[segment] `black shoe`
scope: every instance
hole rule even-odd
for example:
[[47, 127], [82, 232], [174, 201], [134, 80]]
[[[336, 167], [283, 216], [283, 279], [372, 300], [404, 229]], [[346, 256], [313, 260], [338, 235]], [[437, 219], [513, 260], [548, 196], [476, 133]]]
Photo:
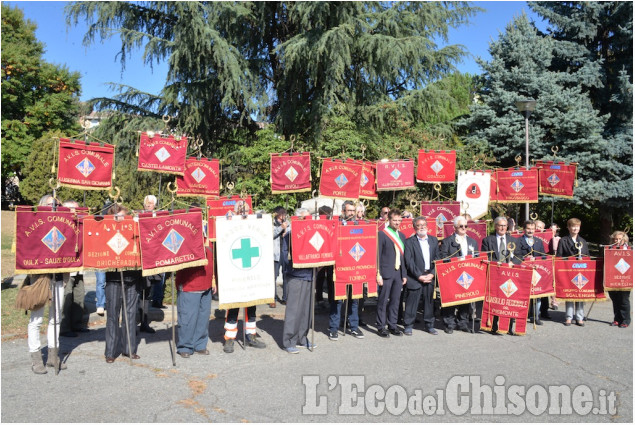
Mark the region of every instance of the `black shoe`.
[[329, 340], [333, 341], [337, 341], [339, 338], [339, 334], [337, 330], [335, 331], [329, 331]]
[[389, 333], [388, 329], [383, 328], [379, 330], [378, 331], [378, 335], [381, 337], [386, 338], [390, 336], [390, 331]]
[[453, 329], [446, 328], [445, 330], [444, 328], [444, 332], [447, 334], [451, 334], [453, 333]]
[[471, 329], [467, 327], [459, 327], [458, 330], [468, 333], [471, 333]]
[[146, 325], [145, 323], [140, 326], [140, 331], [146, 333], [153, 334], [157, 332], [147, 324]]
[[223, 345], [223, 351], [226, 353], [233, 353], [234, 351], [234, 340], [232, 339], [228, 339], [227, 341], [226, 339]]
[[254, 334], [250, 335], [246, 336], [247, 341], [247, 345], [254, 348], [258, 348], [263, 349], [261, 348], [266, 348], [266, 344], [259, 338]]
[[540, 316], [541, 317], [546, 320], [551, 320], [551, 317], [548, 311], [545, 311], [543, 314], [541, 311]]
[[432, 335], [438, 335], [438, 331], [436, 329], [432, 328], [424, 331]]
[[389, 331], [392, 335], [397, 336], [402, 336], [403, 334], [403, 333], [400, 329], [396, 328], [394, 329], [390, 329]]
[[88, 328], [80, 328], [78, 329], [73, 329], [74, 332], [82, 333], [86, 333], [90, 331]]
[[60, 333], [60, 336], [65, 337], [78, 337], [78, 334], [72, 331], [68, 331], [66, 332]]
[[367, 325], [367, 323], [360, 319], [359, 318], [358, 324], [359, 326], [363, 326], [366, 327]]

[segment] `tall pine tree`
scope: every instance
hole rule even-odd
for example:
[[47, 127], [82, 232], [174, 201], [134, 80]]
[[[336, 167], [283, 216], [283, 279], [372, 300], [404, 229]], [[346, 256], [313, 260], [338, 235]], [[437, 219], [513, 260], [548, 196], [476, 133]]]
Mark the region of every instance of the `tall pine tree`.
[[559, 156], [571, 162], [579, 162], [578, 175], [579, 187], [575, 189], [574, 202], [599, 209], [607, 200], [605, 189], [616, 166], [606, 153], [612, 148], [602, 133], [608, 116], [602, 115], [594, 108], [589, 95], [578, 81], [585, 78], [590, 84], [595, 80], [588, 67], [575, 70], [555, 70], [553, 64], [566, 58], [559, 43], [554, 39], [540, 35], [524, 14], [513, 20], [497, 41], [491, 43], [489, 49], [492, 58], [490, 62], [479, 61], [484, 71], [481, 77], [479, 94], [482, 101], [472, 107], [471, 114], [461, 122], [468, 143], [487, 142], [503, 168], [514, 165], [514, 157], [519, 154], [524, 157], [525, 143], [524, 120], [514, 104], [518, 100], [532, 98], [536, 100], [536, 108], [530, 119], [530, 159], [551, 159], [551, 146], [560, 147]]
[[68, 7], [69, 22], [85, 19], [91, 24], [85, 39], [88, 43], [117, 31], [121, 39], [121, 58], [124, 64], [129, 51], [136, 47], [143, 47], [146, 62], [168, 61], [169, 67], [167, 81], [160, 97], [154, 98], [134, 91], [114, 100], [101, 99], [101, 105], [127, 110], [132, 99], [136, 110], [149, 108], [151, 113], [178, 116], [179, 128], [190, 135], [200, 136], [214, 152], [220, 138], [239, 126], [255, 129], [253, 119], [275, 123], [283, 135], [301, 134], [315, 141], [326, 119], [343, 104], [347, 114], [360, 122], [382, 125], [385, 110], [381, 105], [397, 100], [405, 115], [414, 116], [426, 106], [433, 105], [434, 97], [426, 96], [425, 85], [449, 72], [465, 52], [461, 46], [451, 45], [439, 49], [435, 40], [447, 38], [449, 29], [465, 23], [478, 9], [461, 2], [273, 2], [77, 2]]
[[608, 1], [604, 2], [530, 2], [530, 7], [537, 13], [548, 20], [547, 35], [554, 38], [561, 53], [559, 60], [552, 63], [551, 69], [585, 74], [578, 82], [589, 95], [594, 109], [607, 118], [601, 134], [607, 142], [607, 148], [602, 160], [608, 165], [602, 168], [607, 172], [597, 184], [597, 190], [601, 195], [600, 215], [603, 235], [607, 235], [611, 230], [613, 221], [623, 214], [632, 211], [633, 123], [633, 3], [625, 1]]

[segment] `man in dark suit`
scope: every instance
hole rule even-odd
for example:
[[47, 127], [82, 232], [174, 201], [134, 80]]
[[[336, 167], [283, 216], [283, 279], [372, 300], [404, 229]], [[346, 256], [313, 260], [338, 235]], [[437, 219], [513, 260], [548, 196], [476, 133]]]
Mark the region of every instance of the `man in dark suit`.
[[[523, 225], [524, 234], [517, 239], [518, 243], [516, 250], [518, 256], [522, 259], [532, 259], [537, 256], [541, 256], [545, 254], [545, 248], [542, 240], [534, 237], [534, 233], [536, 229], [536, 223], [532, 220], [526, 220]], [[537, 298], [531, 301], [529, 311], [529, 318], [533, 320], [536, 325], [542, 325], [541, 316], [540, 312], [534, 319], [534, 312], [539, 312], [541, 309], [541, 298]]]
[[405, 327], [404, 335], [412, 335], [412, 330], [415, 320], [420, 297], [423, 291], [424, 330], [433, 335], [439, 334], [434, 327], [433, 296], [435, 287], [434, 283], [435, 261], [438, 256], [438, 239], [427, 234], [428, 230], [426, 219], [422, 217], [418, 217], [412, 221], [416, 233], [406, 240], [404, 257], [407, 274], [407, 281], [404, 289], [405, 297], [404, 323]]
[[[379, 260], [377, 282], [382, 289], [377, 302], [377, 320], [378, 334], [383, 337], [389, 337], [390, 333], [396, 336], [400, 336], [404, 333], [397, 328], [397, 318], [402, 288], [406, 281], [406, 272], [404, 260], [404, 251], [405, 235], [399, 229], [402, 220], [400, 211], [396, 209], [391, 209], [388, 215], [388, 225], [378, 233], [378, 256]], [[388, 324], [388, 330], [384, 327]]]
[[[452, 257], [463, 257], [478, 253], [478, 249], [477, 242], [466, 234], [467, 230], [467, 219], [461, 215], [454, 218], [454, 233], [442, 241], [440, 250], [439, 259], [444, 259]], [[445, 327], [444, 331], [450, 335], [456, 327], [465, 332], [472, 332], [468, 326], [469, 314], [469, 303], [456, 306], [446, 307], [441, 308], [441, 313]], [[457, 312], [455, 317], [455, 308]]]
[[[500, 216], [494, 220], [495, 229], [495, 233], [484, 238], [481, 247], [481, 251], [487, 252], [489, 261], [519, 264], [523, 261], [518, 255], [519, 241], [507, 233], [508, 229], [508, 223], [506, 217]], [[480, 313], [477, 313], [479, 325], [483, 302], [476, 303], [475, 309]], [[496, 316], [493, 323], [492, 332], [498, 334], [496, 331], [498, 327], [498, 319]], [[509, 334], [513, 334], [512, 325], [510, 324]], [[512, 245], [514, 249], [510, 249], [510, 242]]]
[[[569, 235], [562, 237], [558, 244], [556, 255], [558, 257], [572, 257], [589, 256], [589, 249], [587, 241], [580, 236], [581, 221], [576, 218], [572, 218], [567, 221]], [[565, 326], [570, 326], [575, 315], [576, 325], [580, 326], [584, 326], [584, 302], [580, 302], [566, 301], [566, 317]]]

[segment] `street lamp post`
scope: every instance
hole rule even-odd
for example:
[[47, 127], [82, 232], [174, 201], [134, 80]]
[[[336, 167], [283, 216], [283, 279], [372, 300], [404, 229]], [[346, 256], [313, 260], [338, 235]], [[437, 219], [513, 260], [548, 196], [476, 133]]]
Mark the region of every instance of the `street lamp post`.
[[[515, 103], [517, 108], [525, 117], [525, 161], [526, 169], [529, 170], [529, 118], [534, 110], [536, 105], [536, 101], [532, 99], [527, 99], [525, 100], [520, 100]], [[529, 220], [529, 203], [526, 203], [525, 220]]]

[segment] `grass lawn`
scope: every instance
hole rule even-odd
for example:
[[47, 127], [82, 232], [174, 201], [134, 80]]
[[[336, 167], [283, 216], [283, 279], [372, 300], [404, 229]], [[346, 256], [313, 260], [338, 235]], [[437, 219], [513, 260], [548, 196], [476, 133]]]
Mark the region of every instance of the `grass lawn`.
[[[14, 305], [16, 296], [18, 291], [16, 285], [10, 278], [14, 275], [15, 265], [15, 254], [11, 252], [15, 229], [15, 211], [1, 211], [1, 236], [0, 240], [1, 256], [1, 275], [2, 279], [1, 294], [1, 332], [3, 340], [7, 339], [27, 337], [27, 326], [29, 319], [29, 314], [25, 315], [23, 311], [15, 309]], [[46, 325], [42, 325], [42, 329], [46, 329]]]

